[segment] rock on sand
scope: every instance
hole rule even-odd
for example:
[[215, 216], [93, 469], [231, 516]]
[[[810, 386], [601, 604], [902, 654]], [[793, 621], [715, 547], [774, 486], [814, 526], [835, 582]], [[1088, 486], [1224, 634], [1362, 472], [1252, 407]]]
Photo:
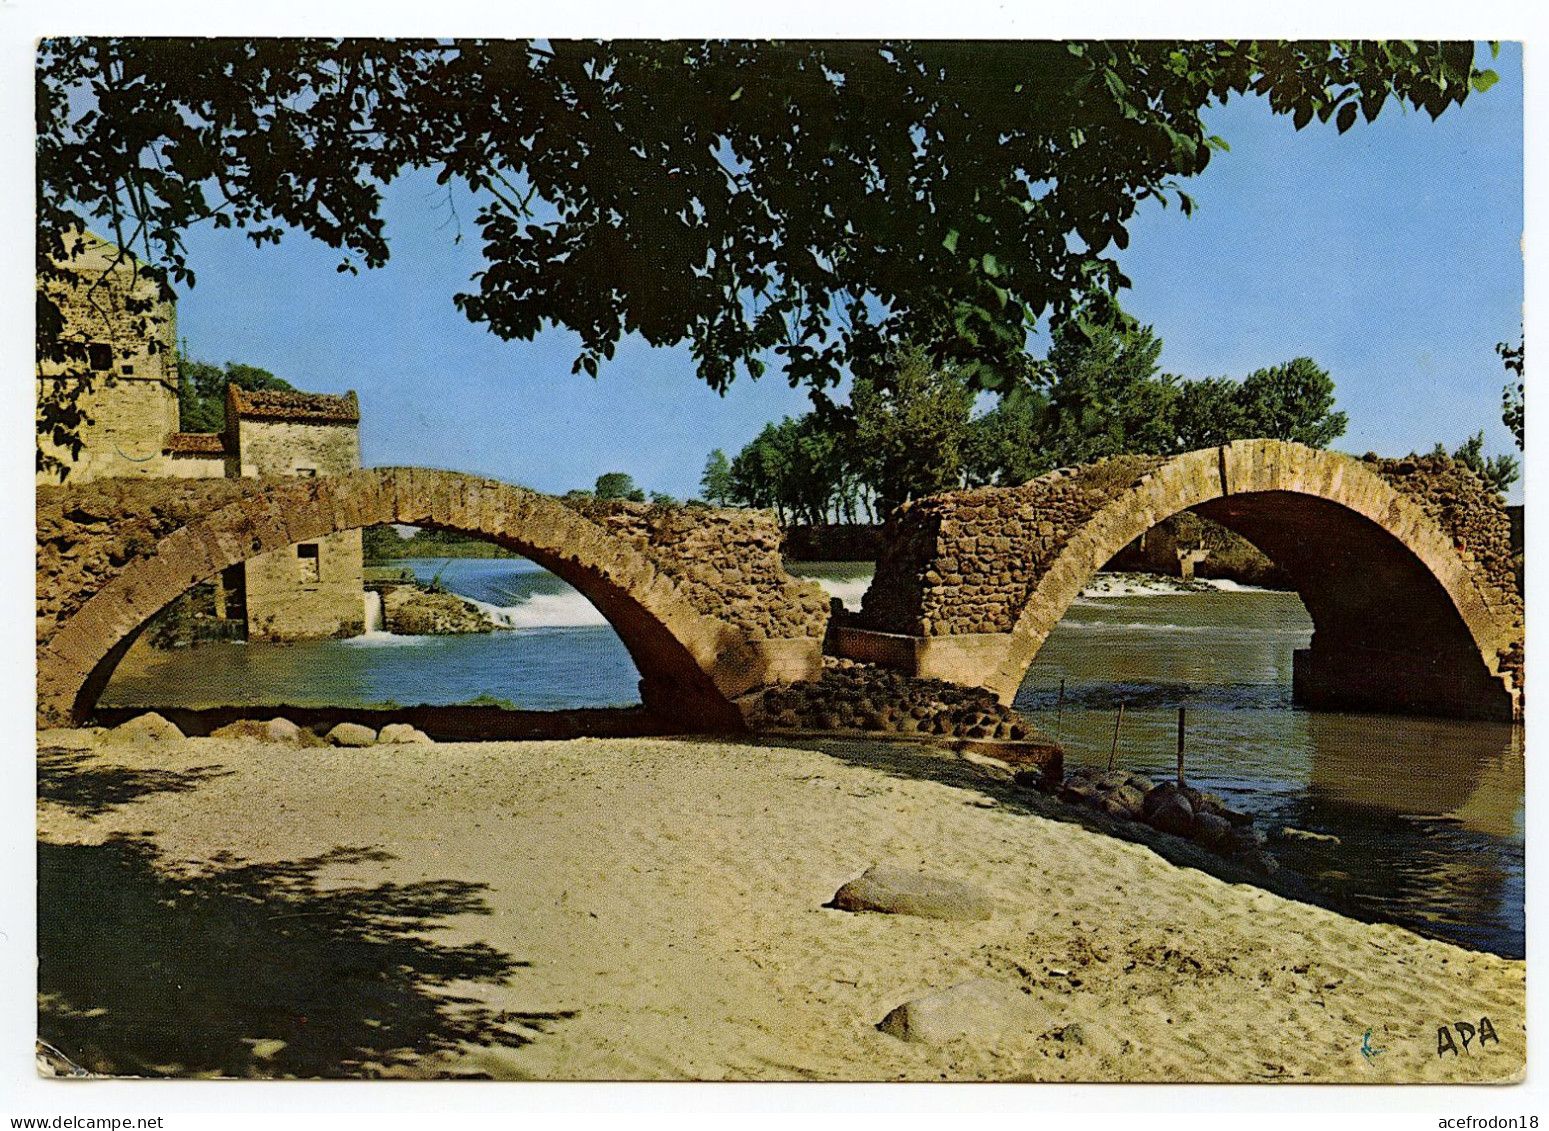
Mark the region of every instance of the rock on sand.
[[858, 878], [843, 885], [835, 894], [831, 906], [846, 911], [873, 911], [950, 920], [986, 920], [992, 917], [993, 903], [982, 890], [961, 881], [917, 873], [889, 865], [874, 865]]
[[1052, 1018], [1041, 1002], [1009, 985], [989, 979], [975, 979], [903, 1004], [892, 1010], [877, 1026], [878, 1030], [905, 1041], [935, 1045], [964, 1036], [981, 1042], [1012, 1033], [1037, 1033], [1049, 1027]]

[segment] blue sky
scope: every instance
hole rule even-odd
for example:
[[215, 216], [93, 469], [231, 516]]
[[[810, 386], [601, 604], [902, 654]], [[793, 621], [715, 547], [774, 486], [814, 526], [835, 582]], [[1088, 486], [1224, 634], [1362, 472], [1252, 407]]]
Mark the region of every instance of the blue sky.
[[[1375, 124], [1360, 123], [1344, 135], [1317, 123], [1299, 132], [1257, 99], [1237, 99], [1210, 112], [1209, 125], [1233, 147], [1183, 186], [1200, 206], [1192, 218], [1150, 204], [1136, 217], [1121, 263], [1134, 284], [1123, 304], [1164, 339], [1163, 368], [1186, 376], [1233, 375], [1305, 354], [1330, 370], [1351, 426], [1336, 448], [1394, 454], [1459, 442], [1483, 427], [1487, 452], [1517, 452], [1498, 410], [1505, 373], [1492, 347], [1519, 334], [1522, 298], [1522, 80], [1520, 47], [1508, 43], [1492, 65], [1502, 81], [1436, 120], [1389, 105]], [[718, 446], [733, 454], [769, 420], [806, 410], [806, 396], [773, 371], [758, 383], [740, 377], [724, 398], [699, 383], [686, 349], [655, 349], [628, 339], [597, 380], [569, 373], [577, 339], [567, 331], [550, 330], [531, 342], [503, 342], [461, 317], [450, 301], [481, 265], [472, 199], [457, 194], [464, 239], [456, 244], [443, 190], [424, 174], [391, 186], [384, 207], [393, 256], [387, 267], [352, 277], [336, 273], [337, 254], [300, 236], [257, 250], [236, 233], [196, 230], [188, 239], [198, 283], [179, 303], [179, 331], [194, 358], [259, 364], [306, 390], [359, 392], [365, 464], [427, 464], [485, 474], [554, 492], [590, 485], [602, 471], [626, 470], [644, 487], [683, 497], [695, 493], [706, 455]]]

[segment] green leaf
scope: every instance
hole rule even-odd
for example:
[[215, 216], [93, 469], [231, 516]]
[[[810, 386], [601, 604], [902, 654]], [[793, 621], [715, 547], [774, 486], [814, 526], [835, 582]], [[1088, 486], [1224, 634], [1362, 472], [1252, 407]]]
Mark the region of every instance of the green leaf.
[[996, 256], [992, 253], [987, 253], [982, 257], [981, 264], [985, 274], [993, 277], [999, 276], [1000, 272]]
[[1488, 90], [1500, 80], [1498, 74], [1492, 70], [1486, 70], [1478, 73], [1471, 79], [1474, 90], [1481, 92]]
[[735, 101], [739, 100], [743, 93], [744, 88], [740, 86], [729, 96], [729, 101]]
[[1358, 110], [1356, 102], [1346, 102], [1340, 109], [1338, 113], [1337, 126], [1339, 133], [1344, 133], [1353, 125], [1357, 117]]
[[950, 253], [955, 254], [960, 234], [956, 229], [951, 229], [942, 242], [942, 246]]

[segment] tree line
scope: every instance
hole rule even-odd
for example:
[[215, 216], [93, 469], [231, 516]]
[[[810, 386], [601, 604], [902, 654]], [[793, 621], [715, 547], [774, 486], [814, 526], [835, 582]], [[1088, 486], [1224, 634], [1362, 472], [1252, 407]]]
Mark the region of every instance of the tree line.
[[[898, 347], [856, 374], [847, 406], [821, 400], [813, 411], [768, 425], [732, 459], [718, 448], [707, 458], [700, 491], [710, 503], [774, 509], [785, 523], [876, 522], [905, 500], [962, 487], [1017, 485], [1056, 469], [1122, 454], [1171, 455], [1248, 438], [1281, 439], [1323, 449], [1346, 432], [1347, 415], [1335, 409], [1335, 382], [1314, 360], [1304, 357], [1256, 370], [1240, 381], [1221, 376], [1189, 380], [1160, 370], [1161, 342], [1152, 329], [1122, 315], [1104, 324], [1074, 318], [1058, 324], [1046, 358], [1026, 358], [1023, 377], [977, 416], [975, 390], [952, 366], [933, 365], [923, 348]], [[1484, 457], [1482, 430], [1451, 454], [1501, 493], [1520, 475], [1518, 461], [1512, 456]]]

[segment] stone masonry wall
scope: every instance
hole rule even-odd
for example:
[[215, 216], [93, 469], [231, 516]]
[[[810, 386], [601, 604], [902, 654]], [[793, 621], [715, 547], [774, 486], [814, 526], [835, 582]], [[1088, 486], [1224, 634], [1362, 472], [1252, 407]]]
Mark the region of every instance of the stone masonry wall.
[[815, 583], [793, 578], [786, 573], [781, 554], [781, 533], [772, 512], [728, 510], [585, 499], [567, 500], [575, 509], [613, 534], [625, 538], [668, 573], [681, 580], [685, 596], [698, 611], [735, 625], [751, 641], [805, 637], [821, 638], [826, 630], [831, 601]]
[[146, 556], [162, 538], [191, 521], [240, 498], [260, 492], [265, 485], [259, 480], [106, 479], [77, 486], [43, 486], [36, 491], [37, 579], [36, 632], [39, 643], [48, 638], [98, 590], [133, 561]]
[[[245, 571], [245, 599], [248, 633], [251, 640], [297, 640], [355, 636], [364, 631], [362, 534], [357, 530], [335, 534], [316, 541], [316, 559], [301, 560], [298, 547], [288, 547], [248, 560]], [[240, 419], [238, 425], [242, 476], [295, 476], [307, 471], [312, 477], [345, 475], [359, 468], [359, 439], [356, 424], [342, 424]]]
[[240, 475], [247, 477], [273, 475], [294, 475], [307, 468], [319, 476], [343, 475], [360, 467], [358, 430], [355, 425], [265, 420], [242, 420], [239, 425]]
[[[96, 387], [81, 402], [91, 421], [80, 426], [81, 451], [73, 457], [69, 449], [54, 445], [48, 437], [39, 434], [38, 442], [42, 450], [63, 462], [69, 469], [66, 481], [75, 484], [113, 477], [156, 477], [169, 475], [168, 462], [162, 451], [165, 438], [179, 426], [177, 394], [159, 381], [117, 377], [112, 385]], [[39, 471], [35, 479], [40, 486], [59, 483], [58, 471]], [[39, 398], [50, 396], [55, 382], [43, 379], [37, 382]]]
[[[39, 434], [39, 448], [70, 466], [69, 481], [76, 483], [114, 476], [153, 476], [166, 474], [161, 449], [164, 438], [178, 428], [175, 305], [160, 301], [158, 286], [145, 275], [137, 275], [132, 260], [116, 265], [117, 251], [96, 237], [83, 234], [79, 253], [68, 264], [79, 278], [71, 282], [49, 283], [49, 293], [59, 306], [64, 321], [62, 338], [86, 350], [95, 346], [98, 356], [77, 359], [64, 366], [45, 359], [38, 359], [36, 390], [39, 400], [59, 395], [61, 374], [90, 370], [94, 388], [80, 400], [92, 422], [81, 427], [82, 449], [78, 457]], [[38, 472], [38, 484], [58, 483], [58, 472]], [[153, 308], [143, 315], [130, 309], [131, 300], [149, 302]], [[71, 388], [76, 378], [64, 378]]]
[[1011, 632], [1033, 584], [1068, 541], [1093, 514], [1166, 459], [1160, 456], [1113, 457], [1084, 467], [1060, 469], [1020, 487], [968, 489], [905, 503], [891, 518], [876, 576], [853, 623], [872, 631], [931, 636]]
[[[608, 532], [626, 539], [660, 568], [681, 581], [684, 596], [698, 612], [735, 625], [751, 640], [823, 637], [827, 625], [830, 603], [818, 585], [786, 575], [780, 555], [780, 531], [769, 513], [585, 501], [573, 508]], [[227, 504], [274, 487], [276, 479], [201, 480], [155, 479], [151, 480], [106, 480], [75, 487], [40, 487], [37, 492], [37, 640], [44, 641], [88, 599], [132, 561], [147, 556], [159, 540], [189, 522]], [[353, 606], [361, 609], [358, 589]]]
[[[1496, 495], [1467, 467], [1441, 455], [1414, 456], [1398, 459], [1382, 459], [1370, 454], [1363, 458], [1366, 466], [1421, 507], [1451, 539], [1462, 561], [1470, 567], [1469, 573], [1477, 594], [1493, 616], [1518, 628], [1524, 624], [1524, 607], [1513, 562], [1511, 515]], [[1523, 651], [1520, 634], [1514, 644], [1502, 650], [1498, 657], [1502, 669], [1511, 673], [1516, 687], [1523, 688]]]

